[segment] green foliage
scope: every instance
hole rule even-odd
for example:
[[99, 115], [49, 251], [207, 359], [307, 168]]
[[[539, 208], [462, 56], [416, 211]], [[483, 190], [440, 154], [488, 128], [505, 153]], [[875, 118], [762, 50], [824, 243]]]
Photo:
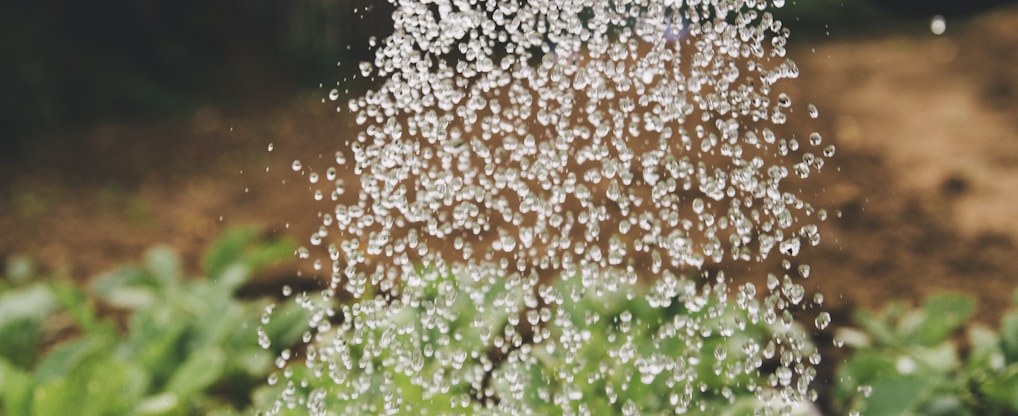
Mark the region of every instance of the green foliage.
[[[965, 295], [943, 294], [928, 298], [921, 308], [911, 309], [904, 303], [892, 303], [876, 314], [858, 310], [855, 319], [862, 331], [847, 331], [843, 336], [856, 351], [839, 369], [834, 393], [836, 402], [843, 411], [855, 410], [867, 415], [1001, 415], [1018, 413], [1018, 310], [1010, 310], [1002, 317], [1001, 328], [997, 331], [969, 322], [975, 311], [975, 300]], [[965, 337], [960, 336], [964, 328]]]
[[[672, 412], [686, 404], [688, 414], [750, 415], [760, 410], [776, 382], [774, 375], [748, 363], [762, 356], [744, 352], [747, 345], [771, 339], [805, 343], [804, 354], [812, 350], [804, 332], [796, 326], [786, 328], [748, 319], [748, 312], [725, 308], [716, 298], [704, 305], [678, 293], [665, 304], [652, 307], [647, 298], [651, 288], [642, 285], [603, 291], [585, 288], [578, 278], [561, 280], [537, 290], [558, 292], [563, 302], [545, 307], [527, 306], [531, 291], [519, 281], [456, 278], [450, 274], [421, 270], [420, 283], [411, 283], [422, 296], [419, 304], [401, 306], [398, 313], [389, 314], [374, 306], [387, 303], [380, 297], [342, 306], [343, 323], [316, 335], [308, 352], [339, 344], [350, 345], [349, 353], [333, 365], [295, 363], [270, 378], [273, 384], [254, 393], [260, 409], [272, 409], [284, 415], [307, 414], [308, 408], [329, 410], [330, 414], [381, 414], [387, 397], [396, 397], [403, 411], [419, 414], [483, 414], [491, 409], [498, 414], [562, 414], [563, 408], [599, 414], [622, 414], [635, 404], [652, 414]], [[701, 338], [703, 329], [724, 327], [723, 321], [745, 329], [715, 332]], [[695, 326], [699, 343], [686, 343], [681, 335]], [[684, 372], [689, 386], [672, 381], [673, 372]], [[448, 386], [440, 392], [422, 388], [422, 384]], [[437, 304], [445, 305], [441, 319], [433, 319]], [[667, 357], [680, 357], [673, 362], [688, 364], [669, 366]], [[361, 345], [377, 345], [369, 355]], [[555, 315], [556, 325], [544, 325]], [[351, 337], [375, 341], [354, 342]], [[681, 280], [694, 288], [695, 282]]]
[[[204, 262], [208, 278], [184, 279], [178, 257], [169, 249], [157, 248], [148, 251], [143, 265], [122, 267], [96, 278], [89, 291], [100, 301], [123, 311], [127, 321], [126, 330], [121, 330], [111, 315], [97, 313], [95, 299], [73, 283], [59, 279], [43, 285], [18, 273], [0, 288], [0, 378], [0, 415], [44, 415], [67, 414], [94, 415], [179, 415], [229, 411], [246, 405], [248, 392], [264, 381], [279, 350], [298, 341], [301, 332], [294, 331], [309, 319], [307, 311], [292, 302], [277, 308], [275, 325], [259, 326], [258, 316], [273, 303], [269, 299], [241, 300], [233, 293], [259, 269], [293, 255], [293, 245], [283, 241], [261, 241], [253, 230], [235, 230], [224, 235], [209, 251]], [[69, 321], [80, 335], [46, 350], [47, 326], [51, 321]], [[259, 327], [276, 348], [259, 348]], [[27, 270], [23, 264], [13, 269]]]
[[[762, 356], [744, 352], [755, 342], [778, 339], [783, 343], [805, 342], [804, 354], [813, 351], [803, 330], [755, 322], [742, 310], [723, 307], [723, 296], [684, 298], [697, 285], [681, 279], [670, 284], [690, 285], [671, 298], [648, 302], [650, 288], [637, 285], [624, 290], [593, 290], [574, 278], [537, 288], [560, 294], [561, 303], [534, 308], [527, 284], [493, 278], [461, 279], [421, 267], [418, 282], [406, 286], [421, 302], [379, 314], [386, 294], [338, 304], [337, 319], [320, 319], [312, 333], [306, 297], [276, 305], [269, 299], [238, 299], [235, 293], [258, 270], [293, 255], [291, 243], [261, 240], [255, 230], [243, 229], [227, 233], [208, 249], [201, 265], [206, 278], [184, 279], [179, 257], [165, 247], [149, 250], [141, 264], [124, 266], [97, 277], [87, 289], [62, 279], [40, 280], [31, 262], [23, 258], [9, 259], [4, 279], [0, 279], [0, 415], [130, 415], [242, 414], [271, 409], [283, 415], [307, 414], [309, 406], [341, 413], [380, 413], [384, 395], [397, 394], [409, 410], [419, 414], [483, 413], [482, 400], [471, 381], [478, 363], [487, 368], [485, 386], [500, 412], [526, 414], [560, 414], [563, 408], [600, 414], [621, 414], [631, 402], [650, 412], [672, 412], [678, 402], [704, 405], [687, 409], [691, 413], [739, 415], [759, 413], [776, 381], [774, 373], [756, 370], [750, 363]], [[895, 302], [875, 313], [859, 310], [854, 317], [859, 329], [841, 333], [854, 352], [840, 365], [832, 394], [837, 410], [868, 415], [1005, 415], [1018, 413], [1018, 307], [1004, 313], [996, 330], [971, 323], [976, 301], [967, 296], [946, 294], [928, 298], [919, 309]], [[283, 367], [278, 357], [319, 352], [336, 341], [351, 344], [350, 363], [328, 368], [295, 360]], [[654, 367], [659, 350], [680, 358], [695, 387], [680, 390]], [[739, 331], [709, 334], [692, 343], [671, 335], [677, 327], [722, 328], [729, 322], [741, 326]], [[376, 349], [370, 354], [347, 338], [356, 334], [401, 347]], [[532, 337], [560, 340], [580, 336], [590, 339], [571, 350], [562, 345], [552, 348]], [[419, 377], [447, 380], [449, 389], [438, 393], [423, 389]], [[303, 351], [286, 350], [311, 333], [315, 338]], [[446, 306], [441, 320], [431, 316], [439, 303]], [[487, 350], [487, 355], [455, 357], [462, 352]], [[98, 304], [117, 309], [118, 313], [98, 312]], [[553, 315], [558, 325], [532, 324], [545, 322]]]

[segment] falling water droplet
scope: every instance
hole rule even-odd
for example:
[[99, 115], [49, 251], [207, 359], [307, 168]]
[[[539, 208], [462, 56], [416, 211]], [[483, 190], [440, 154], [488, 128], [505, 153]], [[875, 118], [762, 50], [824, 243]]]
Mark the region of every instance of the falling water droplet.
[[[794, 329], [792, 309], [807, 299], [806, 288], [795, 280], [809, 278], [809, 266], [791, 267], [803, 241], [819, 243], [811, 194], [783, 181], [820, 173], [825, 157], [817, 149], [801, 149], [795, 134], [779, 126], [796, 116], [790, 95], [776, 89], [800, 74], [787, 55], [789, 31], [767, 10], [783, 7], [784, 0], [617, 7], [616, 2], [586, 3], [582, 12], [552, 2], [396, 2], [392, 37], [371, 41], [374, 59], [359, 64], [360, 75], [377, 80], [374, 89], [345, 103], [356, 130], [344, 133], [325, 183], [311, 187], [314, 200], [335, 202], [329, 212], [317, 212], [321, 227], [295, 253], [326, 278], [319, 298], [286, 285], [283, 293], [313, 315], [304, 329], [309, 377], [293, 381], [286, 371], [299, 365], [294, 353], [277, 359], [282, 383], [329, 386], [316, 391], [338, 396], [353, 414], [413, 413], [419, 404], [404, 401], [404, 393], [430, 398], [451, 411], [502, 414], [584, 413], [598, 399], [626, 414], [661, 414], [672, 410], [717, 413], [709, 397], [720, 396], [728, 402], [761, 392], [777, 397], [775, 409], [805, 398], [819, 355], [765, 325]], [[786, 272], [768, 276], [766, 294], [748, 282], [722, 273], [733, 262], [763, 262], [777, 250]], [[760, 374], [754, 382], [710, 387], [697, 368], [710, 362], [708, 370], [724, 380], [743, 379], [746, 374]], [[630, 376], [668, 401], [631, 401]], [[316, 393], [288, 393], [287, 402], [312, 408]], [[294, 160], [292, 168], [317, 185], [321, 176]], [[329, 100], [339, 100], [339, 88], [329, 91]], [[807, 115], [818, 118], [816, 106], [809, 104]], [[583, 386], [604, 385], [603, 391], [591, 392]], [[819, 133], [807, 143], [820, 147]], [[699, 347], [714, 349], [702, 357]]]
[[945, 33], [946, 29], [946, 20], [944, 16], [940, 15], [936, 15], [932, 17], [930, 24], [930, 29], [933, 34], [937, 35], [941, 35]]
[[817, 132], [812, 132], [809, 137], [809, 141], [812, 146], [817, 146], [821, 144], [822, 142], [822, 136]]
[[831, 322], [831, 317], [828, 312], [824, 311], [819, 313], [815, 319], [815, 325], [817, 329], [822, 330], [826, 329]]

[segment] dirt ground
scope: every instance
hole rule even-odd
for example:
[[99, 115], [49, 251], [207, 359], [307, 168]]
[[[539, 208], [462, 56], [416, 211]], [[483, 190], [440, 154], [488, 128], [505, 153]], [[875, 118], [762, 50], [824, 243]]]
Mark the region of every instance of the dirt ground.
[[[841, 324], [852, 306], [876, 307], [891, 299], [917, 300], [930, 293], [953, 289], [975, 294], [980, 300], [979, 318], [991, 324], [1010, 303], [1018, 283], [1018, 73], [1018, 9], [1012, 8], [949, 23], [947, 33], [939, 36], [920, 26], [908, 25], [863, 37], [800, 42], [791, 49], [802, 75], [794, 84], [799, 101], [817, 103], [822, 117], [811, 121], [801, 113], [792, 123], [809, 122], [839, 149], [825, 173], [807, 185], [817, 191], [819, 199], [841, 213], [827, 222], [821, 245], [800, 255], [814, 269], [808, 285], [823, 292]], [[167, 244], [181, 251], [190, 270], [196, 273], [200, 251], [226, 227], [251, 223], [270, 233], [287, 235], [303, 243], [320, 224], [315, 212], [331, 210], [329, 205], [312, 201], [308, 179], [289, 169], [294, 159], [323, 167], [350, 134], [354, 125], [330, 103], [321, 103], [325, 90], [266, 108], [242, 110], [202, 108], [189, 119], [136, 124], [104, 124], [37, 148], [0, 170], [0, 260], [20, 253], [37, 259], [45, 270], [83, 280], [119, 263], [138, 260], [151, 244]], [[265, 280], [291, 279], [295, 269], [288, 266]]]

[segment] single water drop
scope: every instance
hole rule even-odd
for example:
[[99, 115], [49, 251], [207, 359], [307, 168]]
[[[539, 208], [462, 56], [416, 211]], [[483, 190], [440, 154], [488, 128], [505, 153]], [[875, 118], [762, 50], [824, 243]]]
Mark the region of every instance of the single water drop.
[[941, 35], [945, 33], [946, 29], [946, 20], [944, 16], [940, 15], [936, 15], [931, 19], [930, 28], [931, 32], [936, 35]]
[[817, 329], [822, 330], [826, 329], [831, 322], [831, 317], [828, 312], [824, 311], [824, 312], [819, 313], [815, 319], [815, 325]]
[[817, 146], [821, 144], [822, 140], [822, 136], [817, 132], [812, 132], [809, 136], [809, 141], [812, 146]]
[[828, 145], [823, 151], [823, 155], [828, 158], [834, 156], [836, 150], [834, 145], [832, 144], [833, 145]]

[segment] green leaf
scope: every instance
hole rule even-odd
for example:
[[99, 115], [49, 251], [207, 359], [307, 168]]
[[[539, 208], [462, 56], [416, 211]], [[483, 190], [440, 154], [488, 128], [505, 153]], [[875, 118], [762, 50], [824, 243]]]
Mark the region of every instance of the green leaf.
[[857, 396], [858, 387], [869, 384], [880, 378], [898, 376], [895, 367], [895, 359], [891, 355], [875, 350], [859, 350], [851, 358], [839, 367], [838, 372], [839, 383], [835, 386], [835, 394], [842, 401], [848, 401]]
[[166, 385], [166, 390], [177, 394], [182, 400], [187, 401], [189, 397], [205, 390], [221, 379], [224, 373], [226, 358], [226, 353], [217, 347], [209, 347], [203, 350], [194, 351], [171, 377]]
[[[276, 348], [280, 349], [288, 347], [300, 339], [301, 335], [309, 329], [307, 325], [312, 313], [295, 302], [290, 301], [283, 304], [274, 311], [268, 324], [263, 325], [263, 329]], [[253, 337], [250, 341], [254, 341]]]
[[98, 351], [109, 350], [114, 341], [103, 334], [95, 334], [65, 342], [58, 345], [48, 353], [35, 369], [35, 377], [38, 382], [45, 382], [65, 376], [80, 365], [84, 360], [93, 355]]
[[[253, 321], [258, 313], [252, 308], [245, 308], [243, 304], [228, 296], [224, 296], [220, 299], [211, 299], [207, 312], [194, 317], [192, 324], [194, 332], [188, 343], [189, 350], [198, 350], [211, 346], [231, 347], [236, 346], [231, 342], [236, 338], [235, 334], [242, 332], [249, 332], [248, 328], [254, 328]], [[217, 319], [203, 319], [199, 316], [215, 316]]]
[[168, 416], [187, 415], [185, 405], [175, 393], [165, 392], [152, 396], [146, 397], [139, 401], [131, 413], [136, 415], [153, 416]]
[[974, 315], [976, 303], [971, 296], [959, 294], [941, 294], [927, 298], [922, 309], [923, 318], [913, 332], [914, 341], [927, 346], [931, 346], [943, 342], [955, 331], [967, 322]]
[[231, 366], [249, 376], [263, 378], [268, 375], [273, 363], [274, 355], [258, 347], [244, 349], [230, 354], [230, 362]]
[[922, 401], [925, 394], [930, 390], [930, 386], [926, 384], [929, 380], [913, 376], [892, 376], [880, 378], [871, 384], [872, 390], [869, 396], [862, 399], [865, 404], [863, 414], [870, 416], [897, 416], [907, 414], [916, 409]]
[[980, 385], [980, 391], [994, 404], [1008, 410], [1012, 413], [1018, 411], [1018, 365], [1012, 365], [1002, 377], [989, 380]]
[[165, 287], [172, 287], [182, 280], [182, 275], [179, 257], [173, 250], [167, 247], [155, 247], [146, 252], [146, 269]]
[[901, 340], [896, 329], [894, 329], [894, 324], [904, 313], [907, 308], [905, 304], [898, 302], [893, 302], [885, 306], [878, 315], [871, 314], [863, 309], [857, 309], [854, 314], [854, 320], [866, 333], [870, 334], [876, 344], [889, 346], [900, 346]]
[[967, 362], [968, 371], [995, 371], [1000, 369], [1004, 364], [1004, 357], [1000, 342], [1000, 338], [997, 333], [988, 328], [981, 326], [973, 326], [968, 329], [968, 338], [971, 349]]
[[38, 284], [30, 287], [6, 293], [0, 300], [0, 357], [5, 357], [23, 368], [31, 368], [37, 359], [44, 333], [43, 328], [44, 321], [57, 309], [57, 303], [52, 293], [44, 284]]
[[33, 413], [40, 415], [80, 415], [85, 416], [126, 415], [140, 397], [147, 385], [144, 373], [112, 357], [108, 349], [93, 352], [65, 376], [52, 379], [38, 386], [33, 397]]
[[42, 322], [28, 319], [23, 319], [0, 326], [0, 358], [5, 358], [25, 369], [32, 368], [37, 360], [41, 347], [43, 336]]
[[276, 239], [265, 241], [260, 239], [257, 230], [250, 228], [242, 228], [229, 231], [219, 238], [206, 253], [203, 262], [203, 269], [207, 277], [231, 292], [249, 279], [254, 272], [271, 264], [293, 258], [294, 244], [286, 240]]
[[31, 374], [16, 367], [4, 359], [0, 359], [0, 402], [2, 402], [2, 407], [0, 407], [5, 415], [30, 415], [32, 396], [35, 387], [35, 383]]
[[93, 290], [100, 298], [114, 306], [129, 309], [142, 309], [160, 301], [160, 291], [165, 289], [160, 281], [155, 278], [152, 274], [138, 267], [121, 267], [102, 275], [95, 280], [92, 285]]
[[950, 343], [942, 343], [932, 347], [914, 347], [907, 349], [907, 356], [914, 360], [921, 365], [918, 371], [927, 372], [931, 371], [945, 376], [960, 369], [957, 351], [954, 345]]
[[252, 228], [239, 228], [228, 231], [214, 242], [210, 248], [205, 253], [203, 264], [203, 269], [206, 275], [210, 277], [220, 276], [230, 266], [240, 261], [244, 248], [256, 238], [256, 231]]
[[34, 263], [28, 256], [18, 255], [8, 258], [5, 273], [6, 278], [16, 284], [26, 284], [36, 273], [36, 268]]
[[917, 413], [926, 416], [971, 416], [975, 414], [955, 395], [941, 395], [932, 398], [918, 409]]
[[1008, 363], [1014, 363], [1018, 362], [1018, 312], [1009, 312], [1002, 318], [1000, 326], [1000, 335], [1002, 348]]
[[72, 318], [81, 329], [87, 333], [100, 332], [111, 332], [112, 328], [109, 322], [102, 322], [99, 318], [91, 301], [86, 294], [73, 283], [68, 281], [58, 281], [50, 283], [50, 288], [62, 307]]
[[153, 309], [133, 314], [130, 319], [128, 337], [121, 345], [120, 349], [126, 358], [138, 363], [150, 373], [154, 384], [157, 388], [163, 384], [184, 360], [184, 345], [187, 335], [188, 323], [172, 314], [173, 311], [165, 307], [154, 307]]
[[252, 275], [252, 271], [247, 265], [240, 263], [233, 263], [223, 269], [221, 273], [214, 275], [210, 275], [216, 284], [225, 289], [230, 295], [236, 289], [248, 281]]
[[50, 289], [46, 285], [38, 284], [23, 289], [9, 292], [0, 297], [0, 327], [12, 322], [26, 319], [36, 321], [41, 321], [51, 314], [57, 307], [56, 299]]

